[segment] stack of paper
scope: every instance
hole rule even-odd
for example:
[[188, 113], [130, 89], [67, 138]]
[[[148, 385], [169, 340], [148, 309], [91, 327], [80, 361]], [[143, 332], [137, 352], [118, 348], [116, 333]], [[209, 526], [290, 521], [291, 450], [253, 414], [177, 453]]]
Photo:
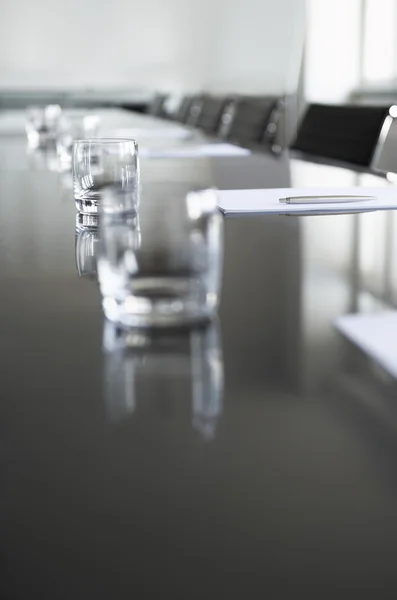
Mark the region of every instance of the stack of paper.
[[157, 158], [190, 158], [203, 157], [226, 156], [246, 156], [251, 154], [250, 150], [230, 144], [222, 143], [215, 143], [213, 144], [203, 144], [191, 146], [181, 146], [157, 148], [140, 147], [139, 154], [142, 157]]
[[160, 139], [171, 140], [184, 140], [192, 137], [192, 131], [186, 128], [172, 125], [173, 126], [166, 126], [150, 127], [146, 128], [144, 127], [116, 129], [102, 131], [101, 135], [105, 137], [110, 137], [132, 139], [139, 141], [142, 140]]
[[[386, 187], [365, 188], [361, 187], [307, 188], [285, 188], [246, 190], [235, 190], [219, 191], [218, 196], [218, 205], [223, 214], [238, 214], [251, 213], [260, 214], [264, 213], [283, 214], [330, 214], [350, 212], [359, 212], [379, 210], [388, 210], [397, 209], [397, 188], [391, 185]], [[339, 202], [323, 204], [284, 204], [279, 202], [281, 198], [300, 196], [327, 196], [336, 195], [343, 197], [354, 195], [376, 196], [374, 200], [364, 200], [356, 202]]]
[[347, 337], [370, 357], [374, 360], [393, 376], [397, 378], [397, 312], [385, 312], [387, 313], [364, 315], [357, 314], [353, 315], [348, 315], [338, 318], [335, 323], [337, 328]]

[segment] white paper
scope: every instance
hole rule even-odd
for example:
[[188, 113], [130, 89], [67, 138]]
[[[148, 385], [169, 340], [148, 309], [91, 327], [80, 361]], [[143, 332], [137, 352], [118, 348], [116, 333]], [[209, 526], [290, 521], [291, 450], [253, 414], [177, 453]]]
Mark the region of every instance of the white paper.
[[138, 127], [108, 130], [105, 132], [107, 137], [111, 137], [133, 139], [137, 140], [138, 142], [142, 139], [161, 139], [184, 140], [190, 138], [193, 132], [188, 129], [176, 126], [157, 126], [155, 127]]
[[335, 323], [336, 327], [371, 358], [379, 364], [394, 377], [397, 378], [397, 312], [391, 311], [386, 313], [365, 315], [356, 314], [343, 316], [338, 318]]
[[250, 150], [230, 144], [215, 143], [213, 144], [205, 144], [190, 146], [181, 146], [161, 148], [140, 148], [140, 156], [154, 158], [188, 158], [201, 157], [224, 156], [244, 156], [252, 154]]
[[[376, 210], [386, 210], [397, 209], [397, 188], [391, 185], [386, 187], [359, 187], [287, 188], [262, 189], [250, 190], [230, 190], [218, 192], [218, 206], [224, 214], [262, 213], [285, 214], [298, 213], [302, 214], [309, 213], [328, 214], [348, 212], [358, 212]], [[279, 202], [281, 198], [297, 196], [323, 196], [326, 195], [364, 195], [375, 196], [375, 200], [342, 203], [312, 204], [284, 204]]]

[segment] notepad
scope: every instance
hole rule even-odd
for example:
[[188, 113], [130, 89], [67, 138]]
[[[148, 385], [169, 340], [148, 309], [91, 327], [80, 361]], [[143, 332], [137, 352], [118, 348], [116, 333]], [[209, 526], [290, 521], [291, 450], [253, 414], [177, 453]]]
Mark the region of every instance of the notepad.
[[137, 140], [137, 141], [149, 139], [158, 139], [181, 140], [189, 139], [193, 134], [192, 130], [176, 126], [172, 126], [168, 127], [149, 127], [147, 128], [143, 127], [106, 130], [106, 137], [117, 137]]
[[[279, 214], [291, 214], [295, 213], [302, 214], [329, 214], [359, 212], [378, 210], [388, 210], [397, 209], [397, 187], [391, 186], [374, 187], [292, 188], [259, 189], [251, 190], [227, 190], [218, 192], [218, 205], [223, 214], [264, 214], [268, 213]], [[375, 200], [344, 203], [310, 204], [280, 204], [280, 198], [295, 196], [310, 196], [333, 195], [331, 194], [346, 195], [364, 195], [375, 196]]]
[[397, 311], [384, 312], [386, 313], [365, 315], [357, 314], [339, 317], [335, 322], [337, 329], [394, 377], [397, 377]]
[[247, 156], [251, 154], [250, 150], [231, 144], [216, 143], [212, 144], [202, 144], [191, 146], [181, 146], [158, 148], [141, 147], [139, 153], [141, 157], [156, 158], [187, 158], [204, 157], [227, 156]]

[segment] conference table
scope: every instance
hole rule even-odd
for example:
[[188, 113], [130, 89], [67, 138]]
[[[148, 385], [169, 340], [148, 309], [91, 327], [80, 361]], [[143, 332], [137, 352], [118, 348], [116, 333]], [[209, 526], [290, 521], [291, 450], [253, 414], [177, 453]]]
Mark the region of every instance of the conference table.
[[[367, 316], [394, 310], [397, 299], [397, 218], [394, 212], [316, 216], [246, 215], [225, 218], [222, 298], [218, 318], [207, 326], [160, 332], [124, 332], [103, 319], [95, 270], [96, 231], [76, 228], [76, 211], [68, 174], [56, 172], [48, 154], [27, 152], [25, 134], [18, 127], [0, 132], [0, 482], [0, 598], [17, 600], [33, 597], [57, 599], [192, 598], [395, 598], [397, 541], [397, 383], [388, 370], [340, 333], [336, 321], [347, 314]], [[142, 181], [188, 182], [228, 189], [304, 186], [389, 185], [383, 176], [281, 156], [255, 153], [241, 156], [141, 160]], [[112, 118], [121, 126], [168, 127], [152, 118], [112, 111]], [[14, 125], [24, 119], [14, 115]]]

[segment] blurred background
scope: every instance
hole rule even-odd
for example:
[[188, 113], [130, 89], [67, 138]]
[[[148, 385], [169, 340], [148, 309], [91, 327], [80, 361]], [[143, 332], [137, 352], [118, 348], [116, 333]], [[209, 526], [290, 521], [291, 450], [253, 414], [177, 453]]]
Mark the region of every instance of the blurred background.
[[0, 32], [0, 85], [4, 88], [66, 89], [73, 88], [130, 88], [184, 92], [195, 91], [234, 91], [250, 93], [293, 91], [297, 82], [305, 21], [304, 0], [199, 0], [70, 0], [38, 0], [33, 3], [28, 0], [2, 0]]
[[174, 102], [187, 93], [274, 95], [288, 99], [285, 115], [288, 140], [294, 137], [299, 117], [307, 102], [341, 103], [345, 101], [377, 104], [397, 101], [397, 3], [393, 0], [164, 0], [68, 0], [2, 0], [0, 28], [0, 108], [19, 108], [34, 103], [116, 105], [144, 111], [155, 93], [167, 93]]

